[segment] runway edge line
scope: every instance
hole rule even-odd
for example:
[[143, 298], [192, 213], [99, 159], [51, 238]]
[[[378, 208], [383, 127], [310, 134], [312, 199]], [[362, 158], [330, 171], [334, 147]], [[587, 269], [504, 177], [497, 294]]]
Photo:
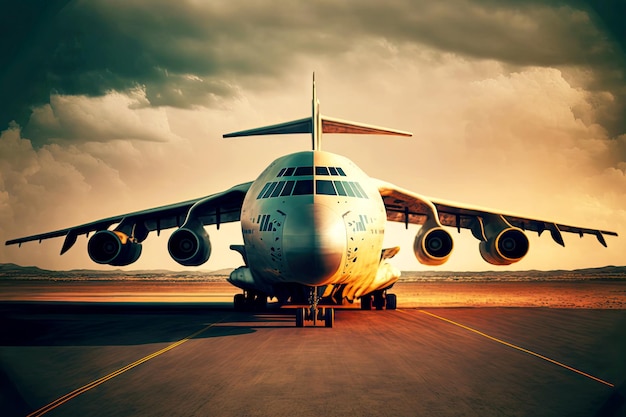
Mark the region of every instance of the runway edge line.
[[454, 321], [423, 310], [419, 310], [421, 313], [454, 325], [482, 336], [486, 338], [512, 348], [531, 355], [581, 375], [612, 388], [614, 388], [614, 384], [611, 383], [572, 367], [532, 351], [505, 341], [492, 336], [470, 327]]
[[83, 393], [90, 390], [103, 383], [137, 366], [173, 349], [194, 338], [225, 320], [221, 320], [208, 325], [196, 332], [176, 342], [175, 342], [160, 350], [142, 358], [113, 372], [79, 388], [63, 396], [33, 412], [27, 415], [27, 417], [34, 417], [41, 416]]

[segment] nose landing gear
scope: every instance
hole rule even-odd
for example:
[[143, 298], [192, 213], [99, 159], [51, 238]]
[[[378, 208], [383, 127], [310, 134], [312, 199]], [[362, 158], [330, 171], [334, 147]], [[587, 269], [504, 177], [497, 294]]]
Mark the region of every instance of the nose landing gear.
[[309, 294], [309, 307], [296, 307], [296, 327], [305, 327], [308, 322], [312, 321], [312, 325], [316, 326], [318, 320], [323, 320], [325, 327], [330, 328], [334, 327], [334, 308], [330, 307], [320, 307], [319, 302], [324, 291], [325, 287], [311, 287]]

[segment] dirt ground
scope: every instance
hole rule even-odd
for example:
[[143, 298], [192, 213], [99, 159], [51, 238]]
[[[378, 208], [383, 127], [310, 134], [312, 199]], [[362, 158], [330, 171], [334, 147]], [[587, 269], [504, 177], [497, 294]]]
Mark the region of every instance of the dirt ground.
[[[433, 307], [538, 307], [561, 308], [606, 309], [626, 309], [626, 281], [590, 280], [584, 281], [486, 282], [398, 282], [391, 291], [397, 294], [399, 308]], [[239, 290], [226, 282], [124, 281], [88, 282], [62, 281], [26, 281], [13, 280], [0, 282], [0, 301], [60, 301], [83, 302], [206, 302], [228, 303]]]

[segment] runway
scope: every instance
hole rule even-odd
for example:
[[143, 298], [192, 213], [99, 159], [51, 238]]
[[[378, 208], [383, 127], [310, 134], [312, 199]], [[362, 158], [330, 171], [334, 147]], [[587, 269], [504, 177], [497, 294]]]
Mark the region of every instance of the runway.
[[626, 416], [626, 310], [515, 308], [434, 308], [387, 311], [339, 310], [334, 328], [295, 328], [292, 314], [281, 310], [255, 314], [233, 312], [226, 303], [74, 303], [0, 302], [0, 406], [2, 416], [46, 415], [51, 416], [346, 416], [364, 415], [375, 416]]

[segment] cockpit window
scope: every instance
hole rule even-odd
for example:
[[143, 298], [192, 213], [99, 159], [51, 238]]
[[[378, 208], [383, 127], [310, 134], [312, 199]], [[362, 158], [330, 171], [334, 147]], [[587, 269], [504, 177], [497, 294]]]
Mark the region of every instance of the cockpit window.
[[348, 196], [353, 197], [355, 197], [356, 196], [352, 189], [352, 188], [349, 182], [342, 182], [343, 185]]
[[354, 182], [350, 182], [350, 186], [351, 185], [356, 196], [360, 198], [365, 198], [365, 194], [359, 184]]
[[287, 181], [280, 195], [283, 196], [287, 196], [291, 195], [293, 189], [295, 184], [295, 181], [291, 180], [289, 181]]
[[361, 198], [368, 198], [365, 192], [359, 183], [350, 181], [339, 181], [323, 180], [319, 179], [315, 180], [315, 191], [312, 179], [296, 180], [273, 182], [267, 183], [258, 195], [257, 199], [268, 198], [283, 197], [293, 195], [311, 195], [315, 192], [318, 195], [334, 195]]
[[313, 175], [313, 167], [309, 166], [305, 166], [307, 167], [296, 167], [294, 175], [297, 176], [302, 176]]
[[367, 195], [361, 186], [360, 183], [356, 182], [354, 182], [355, 187], [356, 186], [363, 197], [364, 198], [368, 198]]
[[358, 182], [341, 180], [316, 179], [315, 177], [347, 177], [345, 171], [340, 167], [312, 166], [302, 166], [298, 167], [282, 167], [276, 177], [304, 177], [309, 176], [312, 178], [276, 181], [267, 183], [260, 192], [256, 199], [260, 199], [282, 197], [294, 195], [331, 195], [360, 198], [369, 198]]
[[257, 199], [263, 198], [262, 197], [266, 191], [269, 187], [271, 183], [267, 183], [263, 188], [259, 194], [258, 193]]
[[346, 196], [347, 194], [342, 181], [334, 181], [334, 185], [337, 191], [337, 194], [341, 196]]
[[328, 180], [316, 180], [316, 194], [327, 195], [337, 195], [337, 192], [335, 191], [335, 187], [333, 186], [333, 182]]
[[292, 176], [306, 176], [316, 174], [314, 175], [333, 176], [347, 176], [341, 167], [333, 167], [317, 166], [313, 167], [309, 166], [304, 166], [302, 167], [287, 167], [283, 168], [278, 172], [277, 177]]
[[308, 195], [313, 194], [313, 180], [300, 180], [298, 181], [297, 181], [293, 190], [292, 195]]
[[277, 182], [274, 182], [270, 183], [262, 197], [263, 198], [268, 198], [271, 194], [278, 184]]
[[321, 175], [328, 176], [329, 174], [328, 168], [326, 167], [320, 166], [316, 166], [315, 169], [315, 174], [317, 175]]
[[281, 193], [282, 190], [285, 183], [284, 181], [280, 181], [274, 189], [270, 196], [271, 197], [278, 197]]

